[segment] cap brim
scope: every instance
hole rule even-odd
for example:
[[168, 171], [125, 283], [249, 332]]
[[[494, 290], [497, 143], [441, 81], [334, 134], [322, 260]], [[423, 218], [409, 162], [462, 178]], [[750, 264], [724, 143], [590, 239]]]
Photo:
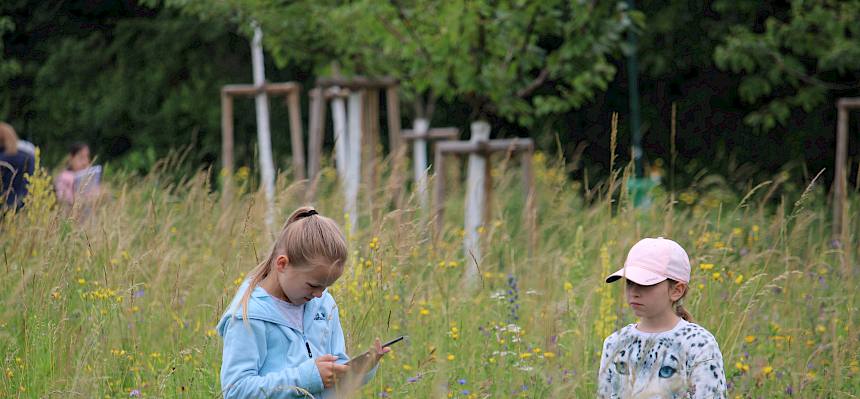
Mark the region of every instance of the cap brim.
[[625, 278], [637, 284], [647, 286], [657, 284], [667, 279], [667, 277], [642, 268], [632, 267], [624, 267], [606, 278], [606, 283], [611, 283], [620, 279]]

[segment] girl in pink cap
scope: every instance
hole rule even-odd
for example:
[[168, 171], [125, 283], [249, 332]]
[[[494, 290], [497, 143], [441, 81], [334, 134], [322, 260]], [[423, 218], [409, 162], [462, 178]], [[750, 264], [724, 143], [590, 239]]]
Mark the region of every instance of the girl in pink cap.
[[606, 278], [607, 284], [624, 278], [626, 285], [625, 291], [627, 301], [639, 319], [639, 323], [631, 324], [615, 332], [605, 339], [598, 378], [598, 397], [603, 398], [726, 398], [726, 383], [722, 355], [714, 336], [704, 328], [692, 322], [692, 317], [679, 303], [688, 292], [691, 268], [688, 255], [680, 245], [671, 240], [660, 237], [643, 239], [631, 248], [623, 268]]

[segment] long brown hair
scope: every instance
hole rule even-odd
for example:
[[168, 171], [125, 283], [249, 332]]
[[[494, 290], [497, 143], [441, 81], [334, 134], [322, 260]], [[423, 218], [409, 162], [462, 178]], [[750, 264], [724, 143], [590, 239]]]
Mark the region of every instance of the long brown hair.
[[[683, 295], [678, 300], [673, 303], [673, 306], [675, 314], [684, 320], [688, 322], [693, 322], [693, 318], [691, 314], [682, 306], [681, 301], [687, 294], [689, 291], [689, 283], [686, 288]], [[669, 290], [671, 291], [675, 286], [678, 282], [672, 279], [668, 279], [669, 283]]]
[[0, 122], [0, 145], [2, 145], [4, 154], [7, 155], [13, 155], [17, 154], [18, 148], [18, 138], [17, 134], [12, 126], [4, 122]]
[[335, 267], [341, 267], [345, 265], [348, 253], [345, 237], [336, 223], [331, 219], [321, 215], [312, 207], [305, 206], [295, 210], [287, 220], [279, 234], [268, 257], [251, 271], [249, 277], [249, 284], [241, 300], [243, 318], [247, 321], [247, 310], [250, 297], [253, 291], [260, 282], [269, 275], [277, 257], [281, 255], [286, 255], [291, 267], [313, 267], [324, 265]]

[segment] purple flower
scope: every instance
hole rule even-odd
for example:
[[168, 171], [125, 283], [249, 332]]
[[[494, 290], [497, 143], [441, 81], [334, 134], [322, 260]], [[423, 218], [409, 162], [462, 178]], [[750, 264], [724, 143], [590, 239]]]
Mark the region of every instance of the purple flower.
[[133, 298], [140, 298], [144, 296], [145, 292], [146, 291], [142, 288], [141, 288], [133, 292]]
[[417, 376], [413, 377], [409, 377], [407, 380], [408, 383], [414, 383], [418, 381], [420, 377], [421, 376]]
[[387, 398], [390, 396], [386, 393], [388, 392], [383, 391], [381, 392], [380, 392], [378, 396], [381, 398]]
[[460, 379], [456, 382], [461, 385], [465, 385], [467, 383], [466, 379]]
[[465, 389], [460, 392], [462, 396], [463, 395], [469, 395], [470, 393], [470, 391], [466, 389]]
[[135, 389], [131, 391], [129, 397], [141, 397], [141, 393], [140, 390], [136, 389]]

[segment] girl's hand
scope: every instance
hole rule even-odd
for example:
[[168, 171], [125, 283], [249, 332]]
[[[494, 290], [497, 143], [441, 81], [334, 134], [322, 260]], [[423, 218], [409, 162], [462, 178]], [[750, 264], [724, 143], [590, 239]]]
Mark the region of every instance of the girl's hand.
[[349, 366], [336, 363], [335, 362], [338, 358], [337, 356], [326, 354], [316, 359], [315, 363], [317, 367], [324, 386], [326, 388], [331, 388], [335, 386], [340, 376], [349, 370]]
[[374, 344], [369, 351], [373, 357], [373, 365], [375, 366], [382, 357], [387, 353], [391, 351], [391, 347], [382, 347], [381, 344], [380, 338], [377, 337], [374, 342]]

